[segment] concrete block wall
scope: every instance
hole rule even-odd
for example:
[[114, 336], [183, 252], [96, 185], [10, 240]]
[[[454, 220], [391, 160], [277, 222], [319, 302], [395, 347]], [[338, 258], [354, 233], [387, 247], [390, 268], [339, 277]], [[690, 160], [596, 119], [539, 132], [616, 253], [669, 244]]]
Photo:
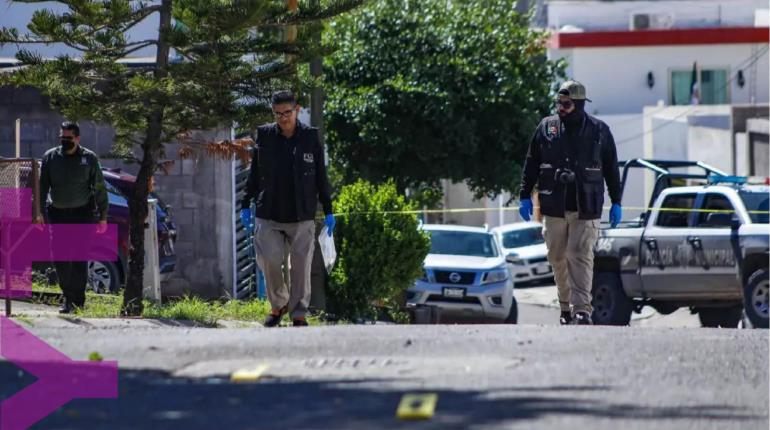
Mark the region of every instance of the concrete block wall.
[[[175, 144], [166, 144], [166, 158], [176, 160], [168, 175], [161, 172], [155, 174], [155, 191], [165, 203], [173, 206], [173, 217], [178, 229], [178, 241], [176, 245], [177, 269], [169, 281], [163, 283], [163, 293], [174, 295], [189, 293], [209, 297], [218, 297], [231, 290], [233, 281], [233, 227], [234, 208], [232, 183], [233, 175], [233, 163], [205, 158], [180, 160], [178, 156], [179, 145]], [[16, 89], [3, 86], [0, 90], [0, 157], [14, 157], [15, 119], [21, 118], [21, 156], [40, 158], [46, 150], [58, 144], [59, 127], [63, 119], [61, 115], [51, 109], [48, 100], [33, 89]], [[107, 154], [111, 149], [114, 132], [110, 126], [80, 120], [82, 145], [101, 155]], [[102, 157], [101, 162], [104, 167], [118, 167], [131, 174], [137, 174], [138, 166]], [[205, 132], [206, 137], [214, 139], [229, 138], [231, 132], [227, 129]]]

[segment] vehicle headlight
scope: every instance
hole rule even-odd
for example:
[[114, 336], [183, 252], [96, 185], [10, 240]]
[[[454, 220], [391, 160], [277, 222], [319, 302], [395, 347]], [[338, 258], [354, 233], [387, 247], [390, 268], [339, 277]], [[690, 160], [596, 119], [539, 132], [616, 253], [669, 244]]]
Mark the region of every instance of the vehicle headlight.
[[507, 262], [515, 265], [524, 266], [525, 264], [525, 260], [519, 257], [517, 254], [513, 253], [514, 254], [509, 254], [506, 258]]
[[508, 279], [509, 273], [506, 268], [496, 269], [491, 271], [485, 272], [483, 279], [482, 284], [495, 283], [504, 281]]

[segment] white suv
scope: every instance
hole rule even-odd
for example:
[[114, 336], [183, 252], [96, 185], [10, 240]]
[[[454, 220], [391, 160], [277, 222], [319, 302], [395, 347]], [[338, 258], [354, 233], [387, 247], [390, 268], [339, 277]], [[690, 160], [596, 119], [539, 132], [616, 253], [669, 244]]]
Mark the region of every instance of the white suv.
[[450, 320], [465, 319], [511, 323], [517, 323], [517, 306], [513, 293], [514, 285], [509, 268], [493, 234], [485, 228], [444, 225], [425, 225], [421, 228], [431, 235], [431, 250], [425, 260], [423, 277], [415, 282], [415, 286], [407, 291], [407, 304], [412, 306], [421, 305], [434, 305], [440, 308], [442, 317]]
[[542, 233], [543, 225], [537, 222], [520, 222], [496, 227], [492, 231], [497, 238], [506, 258], [512, 265], [512, 271], [515, 281], [519, 283], [549, 279], [553, 279], [553, 272], [547, 258], [547, 248]]

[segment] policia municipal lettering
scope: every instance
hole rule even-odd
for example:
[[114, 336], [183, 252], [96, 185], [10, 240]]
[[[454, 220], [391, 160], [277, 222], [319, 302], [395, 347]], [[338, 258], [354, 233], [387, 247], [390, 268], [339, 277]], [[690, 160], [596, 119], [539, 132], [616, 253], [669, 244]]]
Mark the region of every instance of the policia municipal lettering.
[[525, 220], [529, 220], [533, 211], [531, 194], [537, 184], [541, 211], [544, 216], [543, 234], [548, 248], [548, 259], [554, 270], [561, 311], [560, 324], [591, 324], [591, 293], [593, 270], [593, 248], [596, 243], [604, 199], [604, 182], [607, 186], [612, 205], [609, 218], [613, 228], [621, 219], [621, 196], [620, 177], [614, 140], [608, 126], [603, 122], [585, 113], [584, 106], [587, 100], [584, 86], [577, 81], [567, 81], [560, 88], [558, 98], [558, 115], [546, 117], [539, 125], [531, 141], [525, 162], [520, 194], [521, 205], [520, 214]]
[[[61, 145], [47, 151], [42, 158], [40, 177], [40, 207], [45, 209], [50, 191], [51, 203], [47, 207], [49, 222], [57, 224], [91, 224], [98, 220], [96, 233], [101, 234], [107, 231], [108, 196], [98, 159], [93, 152], [79, 145], [80, 139], [80, 130], [78, 124], [71, 122], [64, 122], [61, 126], [60, 137]], [[82, 308], [85, 303], [85, 292], [88, 279], [88, 262], [55, 262], [58, 280], [64, 296], [64, 301], [60, 308], [60, 313], [70, 313], [76, 308]], [[83, 238], [83, 242], [78, 244], [80, 249], [89, 246], [89, 238]], [[36, 223], [43, 223], [42, 218], [37, 218]], [[53, 241], [61, 240], [54, 235]]]

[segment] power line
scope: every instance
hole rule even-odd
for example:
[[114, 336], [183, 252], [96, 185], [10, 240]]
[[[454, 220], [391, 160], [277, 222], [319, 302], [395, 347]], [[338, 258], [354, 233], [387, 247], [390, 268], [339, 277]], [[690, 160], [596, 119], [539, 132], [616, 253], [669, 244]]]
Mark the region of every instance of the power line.
[[[619, 144], [635, 140], [645, 136], [657, 130], [670, 124], [680, 118], [694, 112], [703, 105], [694, 105], [693, 107], [679, 114], [678, 114], [655, 127], [654, 127], [649, 130], [617, 142], [615, 144]], [[738, 66], [749, 67], [758, 61], [770, 49], [770, 46], [765, 46], [764, 48], [752, 55], [738, 65]], [[732, 76], [724, 85], [718, 88], [720, 90], [727, 88], [738, 76]], [[659, 112], [655, 112], [656, 115]], [[744, 65], [748, 61], [748, 63]]]
[[[736, 65], [730, 67], [734, 70], [738, 70], [749, 67], [757, 61], [746, 64], [759, 54], [759, 58], [755, 59], [757, 60], [762, 57], [763, 53], [761, 49], [759, 51], [755, 52], [745, 59]], [[631, 118], [625, 119], [621, 121], [616, 121], [611, 125], [615, 126], [624, 124], [634, 122], [639, 120], [638, 114], [627, 114], [634, 116]], [[716, 88], [719, 90], [726, 88], [737, 78], [737, 74], [733, 73], [731, 79], [728, 80], [724, 86]], [[642, 120], [647, 117], [654, 116], [659, 112], [654, 112], [647, 114], [642, 114]], [[766, 51], [768, 49], [762, 48]], [[674, 104], [669, 106], [675, 106]], [[601, 114], [597, 115], [601, 117]], [[635, 136], [635, 138], [639, 136]]]

